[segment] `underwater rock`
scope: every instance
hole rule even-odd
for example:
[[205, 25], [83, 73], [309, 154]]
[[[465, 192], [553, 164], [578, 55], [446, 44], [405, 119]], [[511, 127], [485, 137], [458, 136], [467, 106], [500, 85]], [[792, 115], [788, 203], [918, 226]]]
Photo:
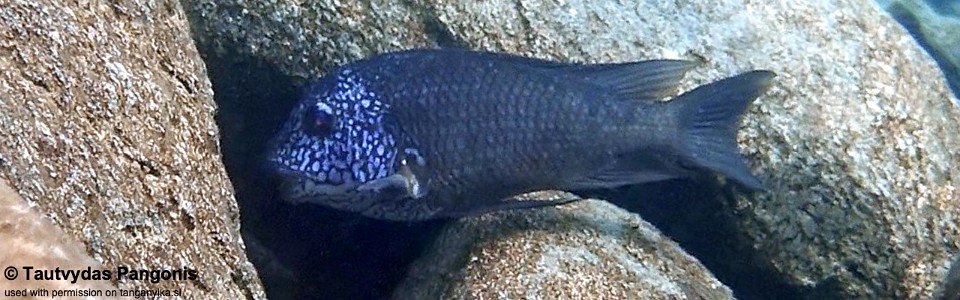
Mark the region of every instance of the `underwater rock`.
[[89, 267], [93, 270], [106, 270], [102, 265], [87, 254], [85, 249], [75, 238], [66, 234], [48, 219], [32, 208], [2, 180], [0, 180], [0, 216], [4, 216], [0, 221], [0, 265], [4, 268], [12, 266], [18, 270], [17, 280], [0, 280], [0, 290], [7, 291], [21, 289], [84, 289], [109, 290], [117, 289], [107, 280], [77, 280], [76, 282], [55, 280], [28, 280], [26, 271], [22, 266], [30, 266], [37, 270], [52, 270], [56, 268], [72, 270], [83, 270]]
[[[768, 185], [768, 192], [744, 195], [734, 186], [726, 186], [716, 201], [727, 203], [747, 252], [736, 253], [762, 263], [806, 297], [929, 299], [946, 277], [951, 255], [960, 252], [960, 193], [957, 188], [960, 171], [960, 111], [940, 71], [913, 39], [873, 1], [829, 0], [794, 2], [737, 2], [657, 1], [613, 2], [520, 0], [471, 2], [405, 1], [396, 6], [387, 1], [306, 1], [298, 3], [185, 1], [201, 48], [212, 54], [227, 49], [241, 53], [238, 57], [266, 61], [298, 82], [321, 75], [330, 67], [377, 52], [410, 47], [464, 46], [476, 49], [505, 51], [566, 61], [601, 62], [661, 58], [686, 58], [704, 62], [684, 79], [683, 90], [749, 69], [771, 69], [779, 73], [772, 88], [750, 108], [741, 127], [740, 144], [752, 168]], [[735, 259], [715, 257], [714, 262]]]
[[239, 229], [238, 209], [219, 155], [218, 131], [213, 121], [215, 106], [204, 66], [189, 35], [189, 27], [178, 1], [135, 1], [80, 3], [52, 1], [7, 1], [0, 13], [0, 124], [0, 174], [27, 202], [84, 245], [79, 249], [112, 270], [121, 267], [142, 270], [197, 270], [198, 280], [119, 280], [120, 289], [182, 290], [184, 299], [255, 299], [265, 297], [256, 272], [245, 256]]
[[[886, 6], [887, 11], [906, 27], [938, 63], [942, 70], [955, 94], [960, 96], [960, 11], [952, 11], [953, 15], [939, 12], [929, 5], [921, 1], [905, 1], [897, 0]], [[954, 1], [948, 8], [960, 9], [960, 3]]]
[[[596, 200], [587, 200], [559, 207], [526, 211], [509, 211], [461, 219], [446, 227], [421, 260], [412, 265], [408, 278], [394, 294], [394, 299], [574, 299], [579, 298], [608, 299], [733, 299], [732, 293], [695, 259], [650, 224], [635, 215], [607, 202]], [[571, 196], [556, 192], [539, 192], [524, 196], [540, 199]]]
[[256, 1], [234, 0], [228, 1], [184, 0], [183, 4], [191, 21], [193, 36], [202, 52], [209, 56], [238, 55], [239, 58], [252, 57], [274, 64], [287, 75], [301, 80], [316, 77], [332, 67], [376, 53], [419, 46], [434, 45], [429, 30], [431, 25], [422, 21], [429, 17], [420, 14], [429, 12], [415, 2], [386, 0], [361, 1], [317, 0], [296, 2], [276, 1]]

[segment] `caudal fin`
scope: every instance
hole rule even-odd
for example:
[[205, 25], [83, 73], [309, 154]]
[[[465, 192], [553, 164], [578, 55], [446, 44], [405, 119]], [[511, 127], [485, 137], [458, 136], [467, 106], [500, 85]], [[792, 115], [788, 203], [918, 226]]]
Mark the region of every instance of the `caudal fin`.
[[763, 185], [760, 180], [753, 176], [738, 151], [738, 145], [736, 140], [740, 117], [750, 103], [767, 90], [775, 73], [768, 71], [752, 71], [701, 86], [679, 96], [669, 103], [678, 107], [680, 135], [677, 140], [677, 145], [681, 155], [697, 166], [717, 172], [752, 189], [762, 189]]

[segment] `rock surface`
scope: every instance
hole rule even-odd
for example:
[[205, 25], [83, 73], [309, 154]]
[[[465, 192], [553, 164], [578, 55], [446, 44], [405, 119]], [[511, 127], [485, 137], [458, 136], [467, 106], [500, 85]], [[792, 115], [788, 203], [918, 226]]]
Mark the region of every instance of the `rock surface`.
[[[447, 227], [421, 260], [411, 267], [409, 277], [396, 292], [394, 299], [671, 299], [733, 299], [732, 293], [695, 259], [684, 252], [679, 246], [642, 219], [607, 202], [596, 200], [586, 200], [572, 205], [526, 212], [504, 212], [459, 220]], [[536, 198], [569, 197], [552, 192], [541, 192]]]
[[[770, 20], [788, 20], [769, 24], [772, 32], [804, 32], [799, 35], [785, 34], [764, 36], [765, 45], [791, 45], [779, 50], [762, 49], [741, 52], [758, 63], [776, 65], [781, 76], [767, 101], [759, 102], [756, 115], [748, 116], [744, 124], [746, 149], [766, 176], [770, 191], [752, 199], [738, 195], [735, 206], [743, 231], [761, 254], [794, 285], [812, 289], [811, 294], [855, 298], [928, 299], [943, 282], [952, 255], [960, 250], [960, 193], [957, 189], [960, 172], [960, 111], [937, 67], [899, 26], [870, 1], [817, 1], [797, 7], [772, 7]], [[797, 12], [814, 12], [806, 17]]]
[[198, 281], [169, 281], [122, 280], [117, 283], [121, 289], [181, 289], [187, 299], [226, 299], [263, 298], [264, 294], [255, 270], [246, 258], [239, 232], [238, 210], [219, 155], [218, 132], [213, 120], [214, 102], [204, 66], [189, 35], [189, 26], [178, 2], [174, 1], [70, 2], [4, 0], [0, 2], [0, 136], [0, 174], [28, 202], [66, 232], [83, 243], [83, 250], [111, 270], [123, 266], [133, 269], [198, 269]]
[[26, 277], [34, 278], [21, 267], [30, 266], [38, 270], [52, 270], [56, 268], [75, 270], [83, 270], [89, 267], [93, 270], [105, 270], [103, 266], [87, 254], [84, 247], [74, 237], [66, 235], [64, 231], [34, 209], [8, 186], [4, 181], [0, 179], [0, 216], [4, 216], [0, 221], [0, 265], [4, 268], [12, 266], [16, 269], [16, 280], [0, 280], [0, 290], [4, 291], [42, 288], [50, 290], [57, 289], [93, 289], [103, 291], [117, 289], [110, 281], [94, 280], [61, 281], [53, 280], [44, 281], [30, 280]]
[[238, 51], [240, 57], [267, 62], [297, 82], [317, 76], [330, 67], [374, 52], [409, 47], [462, 45], [477, 49], [506, 51], [568, 61], [619, 61], [650, 58], [681, 58], [702, 60], [704, 64], [690, 73], [684, 89], [750, 69], [771, 69], [779, 74], [774, 87], [751, 108], [742, 125], [741, 146], [755, 171], [770, 186], [767, 192], [749, 196], [736, 193], [736, 187], [726, 187], [717, 202], [728, 203], [744, 246], [752, 251], [738, 254], [753, 257], [807, 297], [928, 299], [945, 279], [951, 255], [960, 251], [960, 196], [958, 191], [960, 114], [939, 70], [913, 39], [872, 1], [841, 0], [753, 2], [654, 1], [614, 2], [519, 0], [471, 2], [407, 1], [395, 6], [383, 1], [310, 1], [277, 3], [233, 0], [228, 2], [186, 1], [200, 45], [211, 53]]
[[285, 74], [299, 79], [314, 78], [328, 69], [348, 61], [385, 51], [434, 44], [429, 33], [430, 25], [423, 21], [430, 17], [420, 14], [428, 12], [419, 4], [412, 1], [399, 1], [385, 0], [363, 1], [315, 0], [295, 2], [230, 0], [224, 1], [187, 0], [183, 2], [193, 26], [193, 35], [202, 51], [207, 49], [210, 55], [238, 52], [242, 56], [249, 55], [277, 65]]

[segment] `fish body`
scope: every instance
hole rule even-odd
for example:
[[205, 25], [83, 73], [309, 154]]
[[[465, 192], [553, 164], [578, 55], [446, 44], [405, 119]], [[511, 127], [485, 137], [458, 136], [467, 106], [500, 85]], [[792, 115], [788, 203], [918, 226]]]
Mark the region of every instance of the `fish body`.
[[310, 85], [275, 138], [270, 160], [285, 180], [282, 188], [288, 201], [316, 203], [381, 219], [414, 220], [465, 216], [489, 211], [561, 204], [565, 200], [520, 202], [506, 200], [512, 196], [536, 190], [605, 188], [689, 176], [701, 170], [715, 171], [749, 187], [758, 188], [761, 182], [751, 175], [737, 152], [736, 135], [740, 113], [766, 89], [774, 73], [756, 70], [706, 85], [665, 102], [657, 100], [673, 95], [680, 79], [695, 64], [674, 59], [611, 64], [568, 64], [504, 54], [463, 50], [411, 50], [378, 55], [344, 65]]

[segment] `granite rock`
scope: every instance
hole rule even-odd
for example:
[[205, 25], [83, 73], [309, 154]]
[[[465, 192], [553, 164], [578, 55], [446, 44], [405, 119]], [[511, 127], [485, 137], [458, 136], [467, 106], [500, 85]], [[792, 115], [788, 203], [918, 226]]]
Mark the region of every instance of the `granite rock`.
[[74, 282], [67, 280], [37, 280], [22, 267], [29, 266], [36, 270], [52, 270], [58, 268], [70, 270], [84, 270], [89, 267], [93, 270], [107, 270], [100, 263], [88, 255], [84, 247], [74, 237], [70, 236], [33, 208], [10, 188], [4, 181], [0, 179], [0, 215], [5, 216], [0, 222], [0, 264], [3, 268], [14, 267], [15, 280], [7, 279], [0, 281], [0, 290], [6, 291], [28, 289], [89, 289], [104, 292], [117, 289], [109, 280], [78, 280]]
[[72, 237], [82, 242], [82, 250], [111, 270], [121, 266], [132, 269], [165, 270], [197, 269], [199, 280], [191, 281], [162, 280], [155, 284], [147, 280], [118, 280], [119, 289], [180, 289], [186, 299], [223, 299], [264, 298], [263, 290], [256, 272], [246, 258], [239, 230], [238, 209], [219, 155], [218, 132], [213, 119], [215, 107], [204, 65], [189, 35], [189, 25], [178, 1], [67, 2], [2, 0], [0, 4], [0, 154], [0, 174], [18, 194]]
[[[571, 205], [525, 212], [506, 212], [461, 219], [446, 227], [424, 256], [411, 267], [408, 279], [396, 291], [394, 299], [704, 299], [733, 299], [733, 294], [694, 258], [685, 253], [679, 246], [636, 215], [601, 200], [585, 200]], [[573, 196], [555, 192], [541, 192], [524, 196], [540, 199]]]
[[331, 67], [375, 53], [418, 46], [434, 45], [426, 31], [429, 27], [420, 13], [425, 12], [418, 4], [411, 1], [397, 1], [385, 0], [363, 1], [316, 0], [304, 1], [260, 1], [230, 0], [224, 1], [184, 0], [183, 4], [190, 18], [194, 37], [200, 49], [209, 55], [237, 54], [241, 57], [255, 57], [277, 65], [286, 75], [303, 80], [316, 77]]

